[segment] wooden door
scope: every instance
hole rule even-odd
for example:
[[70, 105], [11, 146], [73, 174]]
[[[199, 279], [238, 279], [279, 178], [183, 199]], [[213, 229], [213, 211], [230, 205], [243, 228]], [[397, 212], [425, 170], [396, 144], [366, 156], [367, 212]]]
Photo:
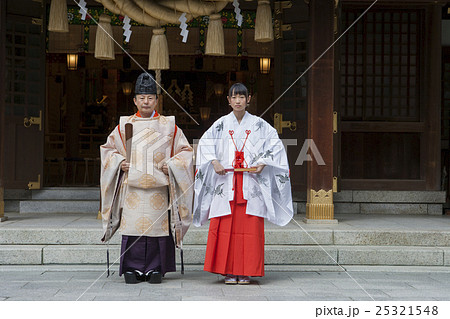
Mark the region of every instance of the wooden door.
[[[6, 22], [4, 39], [5, 51], [5, 60], [0, 63], [4, 63], [5, 81], [5, 103], [2, 109], [5, 122], [4, 131], [4, 188], [39, 188], [42, 180], [43, 168], [44, 129], [42, 119], [44, 118], [45, 84], [45, 26], [42, 4], [37, 2], [21, 0], [19, 1], [7, 1]], [[42, 124], [38, 124], [40, 118]]]
[[[439, 189], [440, 153], [438, 104], [435, 99], [440, 98], [439, 71], [435, 64], [440, 62], [440, 50], [436, 50], [440, 42], [439, 8], [410, 6], [412, 7], [375, 7], [353, 26], [341, 41], [340, 48], [340, 57], [341, 159], [340, 168], [342, 189], [435, 190]], [[364, 8], [356, 5], [345, 5], [342, 11], [343, 28], [348, 27], [362, 12]]]
[[[308, 7], [304, 1], [292, 1], [292, 7], [282, 10], [277, 19], [281, 25], [289, 25], [290, 30], [282, 31], [282, 39], [275, 39], [275, 70], [276, 74], [275, 87], [275, 100], [298, 79], [298, 77], [307, 69], [308, 65], [307, 47], [309, 30], [308, 25], [309, 11]], [[290, 169], [293, 196], [294, 200], [305, 199], [304, 194], [306, 190], [306, 161], [302, 161], [300, 154], [303, 146], [307, 138], [307, 73], [292, 86], [274, 106], [274, 115], [278, 114], [282, 114], [282, 121], [286, 121], [295, 122], [296, 128], [283, 128], [279, 136], [283, 141], [287, 150]]]

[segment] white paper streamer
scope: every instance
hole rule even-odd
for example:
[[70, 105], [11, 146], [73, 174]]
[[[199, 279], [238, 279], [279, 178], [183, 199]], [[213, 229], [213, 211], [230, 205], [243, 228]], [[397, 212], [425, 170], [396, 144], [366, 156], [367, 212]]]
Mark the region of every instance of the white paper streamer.
[[233, 3], [234, 9], [235, 7], [234, 11], [236, 15], [237, 24], [240, 28], [242, 24], [243, 16], [241, 14], [241, 9], [239, 8], [239, 4], [238, 0], [234, 0]]
[[184, 13], [180, 16], [179, 21], [181, 22], [180, 27], [182, 31], [180, 33], [183, 37], [182, 42], [185, 43], [187, 42], [187, 39], [189, 31], [188, 32], [187, 27], [186, 20], [187, 22], [186, 13]]
[[86, 19], [87, 10], [86, 5], [87, 3], [83, 0], [81, 0], [77, 3], [80, 8], [79, 13], [81, 13], [81, 19], [84, 20]]
[[124, 25], [122, 28], [124, 29], [124, 33], [123, 34], [126, 38], [125, 37], [125, 42], [129, 42], [132, 31], [130, 30], [131, 28], [130, 20], [131, 22], [131, 20], [126, 14], [123, 21]]

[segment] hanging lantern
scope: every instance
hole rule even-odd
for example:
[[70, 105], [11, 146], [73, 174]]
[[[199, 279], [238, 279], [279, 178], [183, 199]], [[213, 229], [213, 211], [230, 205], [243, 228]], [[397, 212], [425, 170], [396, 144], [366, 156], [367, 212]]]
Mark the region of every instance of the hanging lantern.
[[210, 117], [211, 109], [212, 108], [206, 107], [201, 107], [199, 108], [201, 120], [204, 122], [208, 121]]
[[95, 58], [102, 60], [115, 60], [114, 49], [114, 43], [112, 37], [113, 34], [111, 24], [111, 19], [109, 15], [105, 14], [101, 14], [99, 20], [99, 24], [97, 28], [96, 34], [95, 49], [95, 55], [94, 53]]
[[149, 54], [149, 58], [148, 69], [153, 70], [166, 70], [170, 68], [169, 58], [168, 47], [167, 39], [165, 34], [165, 30], [161, 28], [153, 29], [153, 35], [151, 41]]
[[49, 21], [48, 30], [54, 32], [69, 32], [68, 17], [67, 7], [66, 0], [52, 0], [51, 3], [49, 17]]
[[131, 82], [125, 82], [123, 83], [122, 84], [122, 90], [124, 94], [124, 95], [128, 96], [132, 93], [133, 85]]
[[208, 27], [206, 43], [205, 52], [206, 55], [211, 55], [220, 56], [225, 54], [224, 45], [224, 35], [222, 22], [220, 14], [214, 14], [210, 16]]
[[78, 54], [69, 54], [71, 53], [67, 54], [67, 66], [68, 70], [77, 70], [78, 62]]
[[270, 58], [260, 58], [260, 70], [261, 74], [269, 74], [270, 72], [270, 66], [271, 62]]
[[270, 5], [270, 1], [266, 0], [259, 0], [257, 8], [255, 24], [255, 42], [268, 42], [273, 41], [274, 37], [273, 32], [272, 15], [272, 11]]
[[214, 91], [216, 96], [222, 96], [224, 91], [224, 85], [221, 83], [218, 83], [214, 84]]

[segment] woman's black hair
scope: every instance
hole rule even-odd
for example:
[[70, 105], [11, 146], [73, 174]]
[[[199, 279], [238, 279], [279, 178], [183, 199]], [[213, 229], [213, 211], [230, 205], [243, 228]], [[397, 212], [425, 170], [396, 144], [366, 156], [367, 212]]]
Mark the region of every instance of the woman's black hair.
[[234, 83], [230, 88], [228, 94], [230, 97], [234, 94], [235, 95], [245, 95], [247, 100], [249, 96], [249, 94], [248, 90], [244, 84], [240, 83]]

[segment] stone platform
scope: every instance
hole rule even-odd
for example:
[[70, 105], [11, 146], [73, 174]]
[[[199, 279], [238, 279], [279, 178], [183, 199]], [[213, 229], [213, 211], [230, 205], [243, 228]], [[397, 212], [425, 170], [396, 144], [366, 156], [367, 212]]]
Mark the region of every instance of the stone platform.
[[[450, 216], [337, 214], [338, 224], [333, 225], [307, 224], [303, 222], [304, 214], [298, 214], [286, 227], [279, 227], [266, 222], [265, 229], [265, 263], [276, 268], [288, 265], [339, 265], [343, 266], [356, 265], [450, 267]], [[31, 213], [25, 214], [7, 213], [8, 220], [0, 224], [0, 265], [104, 264], [106, 259], [106, 246], [99, 241], [102, 236], [101, 223], [96, 217], [97, 213], [62, 213]], [[184, 242], [184, 257], [186, 265], [203, 265], [208, 224], [198, 228], [192, 226], [186, 235]], [[110, 244], [111, 262], [116, 261], [119, 255], [120, 234], [116, 234]]]
[[[346, 190], [333, 194], [335, 214], [367, 214], [434, 215], [438, 216], [443, 214], [443, 205], [446, 199], [446, 194], [442, 191], [368, 191]], [[5, 190], [5, 212], [30, 213], [98, 213], [100, 192], [98, 187], [51, 187], [38, 190]], [[306, 213], [306, 192], [294, 196], [294, 210], [302, 215]]]

